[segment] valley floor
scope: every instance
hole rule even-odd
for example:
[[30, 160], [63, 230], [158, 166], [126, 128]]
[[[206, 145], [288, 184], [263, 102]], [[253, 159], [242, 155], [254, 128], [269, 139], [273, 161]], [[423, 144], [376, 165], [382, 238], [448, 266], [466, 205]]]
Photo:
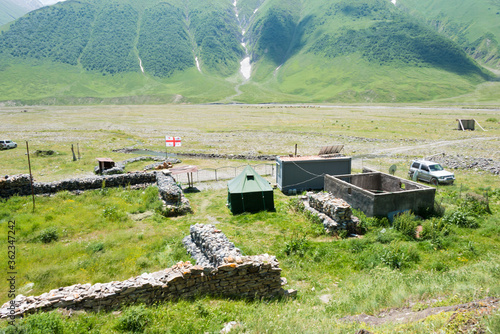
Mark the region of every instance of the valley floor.
[[[168, 149], [168, 153], [188, 152], [249, 155], [272, 154], [287, 155], [293, 153], [296, 143], [300, 155], [317, 154], [323, 145], [344, 144], [343, 153], [353, 157], [353, 169], [356, 173], [364, 166], [386, 172], [392, 164], [397, 166], [396, 176], [406, 178], [410, 159], [433, 156], [447, 158], [445, 167], [452, 169], [458, 179], [454, 185], [437, 187], [437, 213], [419, 221], [427, 233], [425, 238], [416, 239], [402, 229], [382, 219], [371, 219], [356, 211], [368, 230], [361, 239], [328, 235], [295, 207], [293, 198], [274, 190], [276, 211], [233, 216], [226, 207], [226, 181], [194, 183], [199, 191], [186, 193], [195, 213], [169, 219], [159, 214], [158, 189], [105, 189], [85, 192], [79, 195], [65, 192], [48, 197], [36, 197], [36, 208], [33, 213], [31, 197], [16, 197], [0, 201], [0, 249], [7, 256], [7, 222], [16, 220], [16, 293], [35, 295], [63, 286], [79, 283], [108, 282], [159, 270], [190, 259], [180, 242], [194, 223], [214, 223], [246, 255], [269, 253], [276, 256], [290, 287], [299, 291], [297, 297], [265, 300], [228, 299], [215, 296], [163, 303], [122, 307], [113, 312], [90, 313], [58, 311], [33, 315], [17, 321], [17, 330], [1, 321], [0, 328], [8, 333], [118, 333], [122, 332], [169, 333], [219, 332], [231, 321], [237, 322], [230, 333], [355, 333], [362, 328], [374, 333], [419, 333], [500, 332], [498, 301], [500, 294], [500, 176], [495, 173], [500, 157], [500, 109], [491, 107], [457, 106], [435, 108], [428, 106], [199, 105], [105, 106], [0, 108], [0, 134], [19, 143], [16, 149], [0, 151], [0, 171], [4, 176], [28, 172], [25, 141], [29, 142], [33, 175], [39, 182], [91, 175], [98, 157], [109, 157], [118, 162], [134, 156], [116, 151], [126, 147], [164, 152], [165, 135], [182, 137], [182, 147]], [[181, 159], [183, 164], [207, 169], [263, 163], [259, 160], [191, 157]], [[456, 118], [476, 120], [487, 131], [458, 131]], [[126, 171], [139, 170], [151, 162], [138, 162], [127, 165]], [[408, 322], [401, 320], [421, 312], [431, 316]], [[36, 150], [54, 150], [55, 154], [48, 156], [34, 154]], [[0, 290], [0, 303], [8, 301], [7, 288]], [[81, 157], [73, 162], [71, 144]], [[7, 282], [6, 270], [0, 273], [0, 281]], [[375, 320], [383, 316], [391, 321], [383, 322]], [[442, 308], [451, 312], [433, 313]]]

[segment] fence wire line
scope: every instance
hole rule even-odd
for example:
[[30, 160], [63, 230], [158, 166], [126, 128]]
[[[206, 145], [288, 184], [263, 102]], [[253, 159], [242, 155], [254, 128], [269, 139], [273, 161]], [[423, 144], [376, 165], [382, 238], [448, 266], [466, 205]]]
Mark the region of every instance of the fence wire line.
[[[200, 169], [196, 172], [192, 172], [193, 178], [193, 182], [203, 182], [225, 180], [231, 179], [240, 174], [247, 165], [242, 165], [238, 166], [224, 166], [216, 168], [208, 168]], [[259, 175], [268, 176], [274, 176], [274, 164], [258, 164], [254, 165], [250, 165]], [[174, 176], [177, 182], [188, 182], [188, 174], [179, 174]]]

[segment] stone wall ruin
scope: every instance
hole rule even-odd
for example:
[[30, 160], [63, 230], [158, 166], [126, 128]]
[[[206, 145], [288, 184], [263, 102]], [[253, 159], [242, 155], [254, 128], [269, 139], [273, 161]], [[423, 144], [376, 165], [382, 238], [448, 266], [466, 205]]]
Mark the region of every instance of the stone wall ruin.
[[[62, 191], [82, 191], [113, 187], [125, 187], [137, 185], [143, 185], [145, 186], [155, 184], [158, 186], [160, 196], [165, 203], [163, 212], [167, 216], [172, 216], [179, 215], [191, 212], [190, 202], [185, 198], [181, 188], [176, 183], [174, 178], [170, 174], [159, 171], [150, 173], [146, 172], [140, 172], [112, 175], [95, 176], [80, 178], [76, 178], [52, 182], [33, 182], [33, 191], [35, 195], [52, 194]], [[22, 196], [27, 196], [31, 194], [30, 178], [28, 174], [20, 174], [22, 175], [8, 176], [0, 179], [0, 198], [8, 198], [15, 195]]]
[[[195, 236], [196, 244], [203, 245], [200, 249], [206, 258], [216, 259], [219, 264], [215, 267], [210, 266], [206, 267], [199, 264], [193, 265], [189, 262], [181, 262], [170, 268], [149, 274], [143, 274], [121, 282], [77, 284], [52, 290], [39, 296], [28, 296], [18, 295], [14, 300], [14, 308], [11, 302], [5, 303], [0, 309], [0, 318], [16, 317], [40, 311], [48, 311], [58, 308], [92, 311], [115, 309], [123, 305], [138, 303], [152, 304], [158, 301], [164, 301], [208, 295], [234, 296], [252, 298], [260, 298], [272, 296], [283, 293], [282, 285], [286, 284], [286, 279], [281, 278], [281, 270], [275, 257], [266, 254], [254, 256], [229, 256], [221, 259], [213, 254], [223, 254], [218, 252], [217, 240], [227, 240], [224, 235], [212, 225], [197, 225], [191, 231], [190, 237]], [[213, 239], [210, 234], [219, 235]]]

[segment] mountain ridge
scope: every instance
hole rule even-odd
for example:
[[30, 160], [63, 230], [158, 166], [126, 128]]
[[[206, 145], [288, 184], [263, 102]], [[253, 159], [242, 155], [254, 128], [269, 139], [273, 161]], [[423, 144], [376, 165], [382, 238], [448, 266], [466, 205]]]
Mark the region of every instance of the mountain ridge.
[[[368, 99], [373, 102], [422, 101], [431, 98], [444, 98], [473, 91], [477, 85], [490, 79], [491, 75], [471, 59], [458, 45], [385, 0], [337, 0], [327, 3], [316, 0], [291, 0], [283, 2], [275, 0], [211, 0], [200, 2], [173, 0], [164, 1], [150, 0], [116, 2], [107, 0], [71, 0], [32, 12], [14, 22], [0, 36], [0, 64], [6, 80], [18, 70], [16, 63], [36, 64], [31, 68], [44, 73], [44, 66], [58, 68], [62, 77], [66, 65], [75, 67], [71, 75], [77, 83], [68, 85], [61, 82], [52, 86], [66, 85], [66, 89], [47, 88], [46, 93], [26, 96], [19, 89], [0, 90], [0, 100], [42, 100], [50, 97], [56, 100], [78, 99], [86, 97], [105, 98], [133, 96], [138, 90], [147, 95], [184, 96], [182, 101], [203, 102], [217, 101], [216, 96], [209, 96], [197, 82], [211, 81], [223, 91], [231, 86], [238, 92], [237, 99], [243, 102], [256, 102], [260, 96], [269, 96], [267, 102], [287, 100], [304, 101], [345, 101], [363, 101]], [[419, 86], [424, 79], [435, 85], [432, 95], [427, 90], [408, 93], [408, 88], [392, 84], [386, 73], [395, 73], [398, 83]], [[240, 72], [240, 64], [246, 56], [251, 60], [251, 77], [245, 79]], [[147, 82], [147, 87], [137, 88], [138, 82]], [[92, 88], [101, 85], [107, 87], [99, 91]], [[126, 76], [129, 83], [120, 83]]]

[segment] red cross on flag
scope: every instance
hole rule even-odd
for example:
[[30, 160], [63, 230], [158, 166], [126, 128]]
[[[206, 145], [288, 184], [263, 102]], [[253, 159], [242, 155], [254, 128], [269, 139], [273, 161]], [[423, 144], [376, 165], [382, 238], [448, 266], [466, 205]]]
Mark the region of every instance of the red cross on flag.
[[181, 146], [181, 137], [170, 137], [166, 136], [166, 147], [177, 147]]

